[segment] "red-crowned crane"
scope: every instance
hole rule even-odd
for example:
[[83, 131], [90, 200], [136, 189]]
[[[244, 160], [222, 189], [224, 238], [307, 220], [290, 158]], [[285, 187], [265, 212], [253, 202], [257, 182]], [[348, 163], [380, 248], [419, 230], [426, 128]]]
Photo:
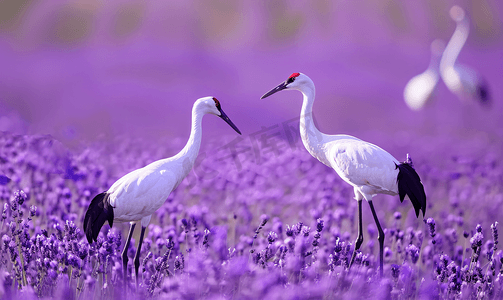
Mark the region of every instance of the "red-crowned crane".
[[464, 65], [455, 63], [468, 37], [470, 24], [464, 10], [458, 6], [453, 6], [450, 11], [450, 16], [456, 23], [456, 28], [444, 51], [440, 61], [440, 74], [444, 82], [450, 91], [458, 96], [462, 100], [475, 100], [483, 104], [490, 104], [490, 97], [486, 81], [474, 70]]
[[399, 195], [402, 202], [407, 194], [413, 205], [417, 218], [421, 209], [424, 215], [426, 208], [426, 197], [422, 183], [417, 173], [408, 162], [401, 163], [386, 151], [375, 145], [361, 140], [353, 136], [340, 134], [336, 135], [327, 135], [320, 132], [315, 126], [312, 115], [312, 111], [315, 95], [315, 87], [313, 81], [303, 73], [293, 73], [287, 80], [265, 94], [260, 98], [263, 99], [282, 90], [299, 90], [303, 95], [303, 101], [300, 118], [300, 133], [303, 144], [310, 154], [321, 162], [335, 170], [340, 177], [354, 188], [354, 192], [358, 205], [358, 235], [350, 262], [349, 267], [353, 264], [357, 252], [363, 242], [362, 221], [362, 198], [369, 203], [378, 231], [378, 236], [380, 255], [380, 275], [383, 275], [383, 255], [384, 233], [381, 227], [371, 199], [377, 194]]
[[428, 68], [422, 73], [411, 78], [404, 88], [404, 99], [409, 108], [413, 110], [420, 110], [432, 99], [440, 77], [439, 70], [439, 66], [440, 58], [445, 47], [445, 42], [438, 39], [431, 43], [431, 59]]
[[118, 180], [106, 191], [97, 195], [91, 202], [85, 215], [84, 224], [84, 229], [88, 242], [96, 241], [101, 228], [106, 220], [112, 226], [114, 222], [130, 222], [130, 230], [122, 254], [124, 279], [126, 283], [128, 258], [127, 255], [128, 247], [137, 222], [141, 222], [141, 231], [138, 246], [134, 260], [136, 280], [138, 286], [138, 271], [140, 263], [139, 258], [145, 231], [153, 213], [162, 206], [169, 195], [182, 181], [192, 169], [200, 148], [202, 133], [202, 119], [205, 114], [212, 114], [220, 117], [232, 127], [237, 133], [242, 134], [224, 112], [218, 100], [213, 97], [205, 97], [197, 100], [194, 104], [192, 110], [192, 120], [190, 136], [186, 145], [179, 153], [172, 157], [156, 161], [142, 168], [133, 171], [125, 175]]

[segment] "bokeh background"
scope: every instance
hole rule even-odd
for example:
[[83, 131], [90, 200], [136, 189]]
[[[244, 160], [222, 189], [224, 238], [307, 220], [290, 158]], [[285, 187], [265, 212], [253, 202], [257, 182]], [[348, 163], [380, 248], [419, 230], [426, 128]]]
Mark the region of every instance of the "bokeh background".
[[[316, 0], [310, 1], [219, 1], [42, 1], [4, 0], [0, 2], [0, 130], [23, 134], [50, 134], [69, 147], [96, 140], [125, 136], [153, 139], [177, 137], [185, 139], [189, 135], [191, 106], [197, 98], [210, 95], [220, 99], [223, 108], [245, 136], [298, 116], [302, 97], [296, 92], [284, 92], [262, 101], [260, 96], [295, 72], [303, 72], [313, 79], [318, 90], [313, 112], [321, 132], [353, 134], [378, 144], [382, 137], [407, 143], [418, 138], [443, 136], [455, 142], [474, 138], [501, 144], [503, 134], [502, 107], [503, 42], [502, 5], [498, 0], [349, 1]], [[480, 72], [488, 82], [494, 104], [488, 109], [473, 103], [463, 104], [440, 81], [434, 101], [420, 112], [410, 111], [403, 101], [403, 89], [408, 80], [426, 69], [430, 59], [430, 44], [436, 37], [448, 41], [456, 26], [449, 16], [449, 9], [455, 4], [463, 7], [472, 21], [470, 36], [458, 60]], [[203, 140], [236, 133], [218, 118], [205, 117]]]

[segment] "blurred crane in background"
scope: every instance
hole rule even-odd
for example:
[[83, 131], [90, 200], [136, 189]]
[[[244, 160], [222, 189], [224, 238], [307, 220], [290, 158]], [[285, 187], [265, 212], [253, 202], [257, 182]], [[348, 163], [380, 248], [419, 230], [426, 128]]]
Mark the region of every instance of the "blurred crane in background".
[[482, 104], [489, 104], [491, 100], [487, 84], [483, 78], [474, 70], [464, 65], [455, 63], [468, 37], [470, 24], [464, 10], [458, 6], [453, 6], [450, 10], [450, 16], [456, 23], [456, 28], [444, 51], [440, 61], [440, 73], [443, 80], [450, 91], [458, 96], [462, 100], [468, 100], [472, 99], [477, 101]]
[[437, 39], [431, 43], [431, 59], [428, 68], [422, 73], [413, 77], [406, 85], [404, 91], [404, 99], [409, 108], [413, 110], [421, 110], [433, 97], [440, 77], [439, 68], [440, 59], [445, 48], [445, 44], [443, 40]]

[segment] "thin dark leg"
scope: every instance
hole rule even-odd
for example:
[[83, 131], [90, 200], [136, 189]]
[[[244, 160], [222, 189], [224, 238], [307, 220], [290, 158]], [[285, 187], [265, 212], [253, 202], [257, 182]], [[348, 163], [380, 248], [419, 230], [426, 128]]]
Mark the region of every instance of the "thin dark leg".
[[136, 283], [137, 289], [138, 287], [138, 275], [140, 263], [140, 255], [142, 244], [144, 238], [144, 234], [146, 229], [146, 227], [142, 227], [139, 242], [138, 247], [135, 255], [134, 262], [135, 267]]
[[385, 238], [384, 233], [381, 227], [378, 219], [373, 205], [372, 200], [368, 201], [378, 230], [378, 237], [380, 253], [380, 275], [382, 278], [383, 274], [383, 254], [384, 236]]
[[129, 245], [135, 228], [136, 223], [134, 223], [130, 225], [130, 227], [128, 235], [122, 254], [123, 266], [124, 282], [126, 285], [127, 277], [127, 268], [128, 258], [127, 254]]
[[362, 221], [362, 200], [358, 200], [358, 236], [355, 242], [354, 252], [353, 252], [349, 266], [350, 269], [351, 267], [354, 262], [356, 256], [357, 250], [359, 250], [363, 241]]

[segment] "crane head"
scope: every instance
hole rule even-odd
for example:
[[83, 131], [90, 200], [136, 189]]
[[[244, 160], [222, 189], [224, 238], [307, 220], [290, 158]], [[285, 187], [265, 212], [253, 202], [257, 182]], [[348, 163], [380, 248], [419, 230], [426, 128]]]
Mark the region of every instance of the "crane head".
[[225, 113], [222, 109], [221, 106], [220, 102], [214, 97], [209, 96], [211, 97], [206, 97], [198, 99], [194, 105], [194, 109], [199, 110], [201, 110], [204, 114], [209, 113], [209, 114], [213, 114], [221, 118], [233, 128], [237, 133], [241, 134], [240, 130], [239, 130]]
[[277, 86], [262, 96], [261, 99], [263, 99], [272, 95], [273, 94], [282, 90], [297, 89], [299, 89], [306, 84], [310, 82], [313, 82], [307, 76], [302, 73], [292, 73], [288, 78], [288, 79]]
[[458, 22], [462, 21], [465, 17], [465, 13], [464, 9], [459, 6], [455, 5], [450, 9], [449, 13], [451, 17], [454, 21]]

